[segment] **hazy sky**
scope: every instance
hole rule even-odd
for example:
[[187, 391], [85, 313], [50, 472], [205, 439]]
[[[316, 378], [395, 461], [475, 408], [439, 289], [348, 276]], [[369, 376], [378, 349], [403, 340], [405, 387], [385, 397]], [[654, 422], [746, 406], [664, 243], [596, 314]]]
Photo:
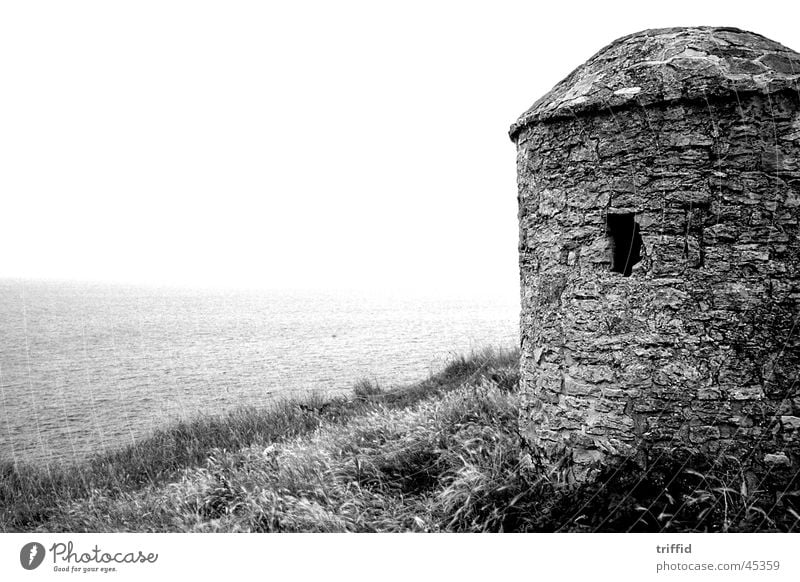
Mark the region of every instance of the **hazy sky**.
[[200, 285], [330, 288], [397, 288], [450, 291], [464, 288], [513, 295], [517, 287], [515, 148], [507, 136], [508, 126], [542, 94], [603, 46], [622, 35], [647, 28], [682, 25], [726, 25], [749, 29], [800, 50], [795, 2], [501, 2], [351, 2], [347, 1], [239, 2], [234, 1], [36, 2], [2, 3], [0, 23], [0, 276]]

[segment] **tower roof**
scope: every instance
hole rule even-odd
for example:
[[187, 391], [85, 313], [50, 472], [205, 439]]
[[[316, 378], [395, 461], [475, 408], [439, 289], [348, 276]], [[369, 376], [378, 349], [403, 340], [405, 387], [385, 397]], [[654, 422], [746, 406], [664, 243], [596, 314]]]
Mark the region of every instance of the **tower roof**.
[[800, 82], [800, 54], [760, 35], [734, 28], [713, 27], [679, 28], [646, 30], [620, 38], [602, 49], [542, 97], [511, 126], [510, 135], [513, 140], [522, 127], [542, 121], [632, 105], [646, 106], [661, 103], [749, 93], [772, 93], [788, 88], [797, 89]]

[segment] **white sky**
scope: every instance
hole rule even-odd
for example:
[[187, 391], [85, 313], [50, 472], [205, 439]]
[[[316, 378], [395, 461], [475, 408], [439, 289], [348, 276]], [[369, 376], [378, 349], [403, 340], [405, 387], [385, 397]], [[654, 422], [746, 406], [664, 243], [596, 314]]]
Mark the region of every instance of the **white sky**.
[[586, 2], [353, 2], [349, 1], [237, 2], [228, 1], [44, 2], [3, 2], [0, 26], [0, 277], [51, 278], [168, 284], [324, 288], [398, 288], [447, 291], [471, 289], [512, 296], [518, 293], [515, 152], [507, 127], [540, 96], [599, 49], [620, 36], [647, 28], [682, 25], [739, 26], [800, 50], [795, 2]]

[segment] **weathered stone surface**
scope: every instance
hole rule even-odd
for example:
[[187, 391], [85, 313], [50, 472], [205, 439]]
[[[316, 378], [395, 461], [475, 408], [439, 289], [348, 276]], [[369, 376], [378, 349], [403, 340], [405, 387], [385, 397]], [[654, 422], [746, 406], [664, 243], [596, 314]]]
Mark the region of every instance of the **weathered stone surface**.
[[523, 430], [555, 461], [570, 454], [578, 475], [588, 475], [587, 465], [618, 456], [635, 456], [639, 450], [678, 447], [762, 461], [769, 452], [779, 450], [797, 464], [800, 441], [800, 327], [797, 323], [800, 295], [800, 55], [758, 35], [730, 29], [694, 28], [648, 31], [620, 39], [590, 59], [526, 112], [510, 130], [517, 147], [520, 237]]
[[[648, 30], [618, 39], [600, 51], [541, 98], [512, 125], [510, 133], [513, 140], [525, 125], [549, 119], [568, 118], [578, 114], [612, 112], [626, 106], [649, 106], [671, 102], [713, 99], [719, 97], [735, 98], [748, 93], [768, 94], [787, 89], [796, 90], [800, 72], [800, 55], [779, 44], [759, 35], [733, 28], [698, 27]], [[666, 147], [710, 146], [714, 143], [712, 135], [690, 128], [684, 133], [672, 133], [662, 136], [662, 144]], [[621, 130], [621, 135], [630, 139], [602, 143], [611, 152], [635, 148], [641, 145], [634, 133]], [[580, 146], [575, 154], [576, 162], [589, 156], [589, 143], [579, 142]], [[679, 105], [670, 113], [670, 119], [678, 119], [684, 108]], [[783, 110], [775, 108], [779, 117]]]
[[785, 453], [779, 453], [775, 454], [766, 454], [763, 460], [767, 465], [778, 466], [784, 466], [788, 467], [791, 466], [791, 462]]

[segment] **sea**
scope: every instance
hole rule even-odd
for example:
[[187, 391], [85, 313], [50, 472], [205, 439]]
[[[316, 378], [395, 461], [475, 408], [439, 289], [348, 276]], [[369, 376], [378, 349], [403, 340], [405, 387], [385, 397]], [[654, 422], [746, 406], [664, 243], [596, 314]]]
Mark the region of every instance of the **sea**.
[[275, 399], [317, 392], [330, 395], [350, 391], [357, 380], [367, 378], [387, 388], [416, 382], [444, 366], [450, 358], [488, 347], [512, 348], [518, 345], [519, 302], [516, 293], [478, 293], [461, 296], [428, 295], [404, 292], [232, 290], [197, 289], [61, 282], [0, 280], [0, 462], [69, 464], [132, 443], [173, 422], [205, 414], [218, 414], [243, 406], [269, 406]]

